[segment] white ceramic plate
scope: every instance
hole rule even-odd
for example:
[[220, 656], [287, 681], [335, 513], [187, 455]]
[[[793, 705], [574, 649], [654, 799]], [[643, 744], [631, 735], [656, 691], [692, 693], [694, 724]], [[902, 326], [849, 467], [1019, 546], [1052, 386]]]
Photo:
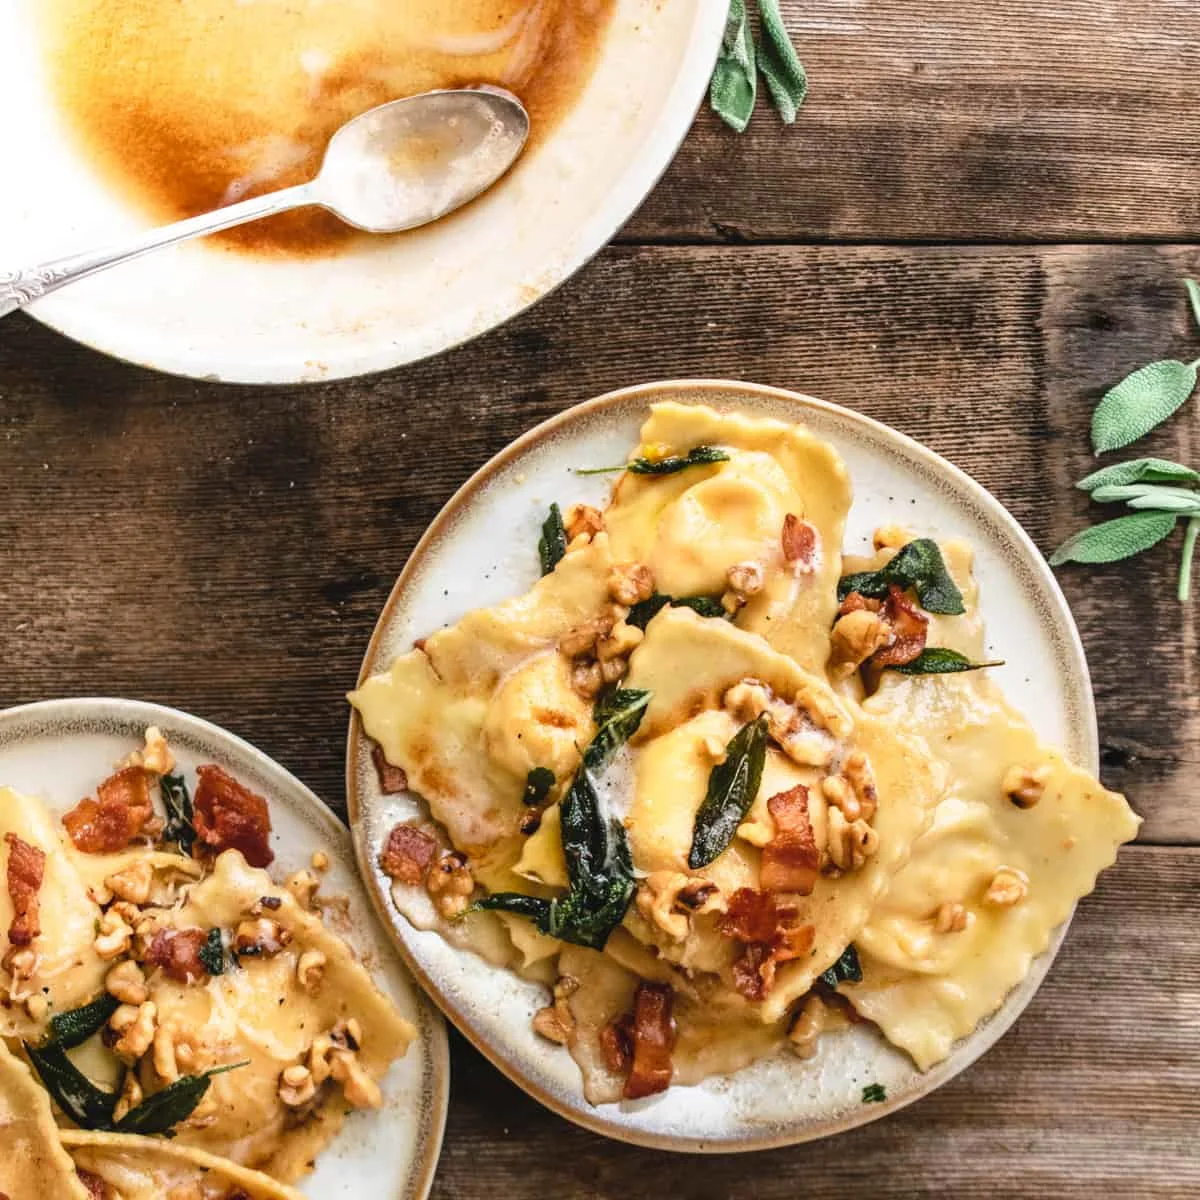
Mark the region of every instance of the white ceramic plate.
[[[269, 261], [238, 256], [200, 243], [176, 247], [72, 286], [32, 305], [31, 314], [69, 336], [114, 356], [179, 374], [230, 381], [288, 383], [347, 377], [391, 367], [443, 351], [508, 319], [553, 289], [599, 250], [635, 211], [672, 159], [704, 95], [723, 32], [726, 7], [720, 0], [618, 0], [612, 26], [587, 89], [554, 134], [493, 191], [456, 219], [416, 233], [372, 242], [331, 259]], [[42, 0], [8, 0], [0, 5], [0, 78], [13, 102], [0, 126], [0, 162], [6, 163], [6, 186], [0, 190], [0, 272], [108, 243], [151, 223], [101, 183], [72, 143], [49, 96], [32, 15]]]
[[[839, 449], [856, 489], [845, 542], [848, 551], [867, 550], [873, 528], [892, 520], [938, 537], [965, 536], [976, 549], [984, 615], [989, 621], [988, 657], [1007, 661], [995, 677], [1044, 736], [1082, 766], [1098, 770], [1098, 749], [1091, 689], [1083, 650], [1065, 602], [1039, 551], [999, 503], [957, 468], [905, 436], [858, 414], [797, 394], [739, 383], [688, 381], [634, 387], [573, 408], [529, 432], [481, 469], [446, 506], [409, 559], [374, 633], [361, 677], [380, 671], [418, 637], [454, 620], [470, 608], [489, 605], [526, 589], [538, 578], [537, 531], [550, 501], [602, 503], [611, 481], [576, 477], [574, 467], [624, 461], [651, 402], [666, 398], [800, 421]], [[396, 910], [376, 858], [391, 825], [415, 812], [413, 798], [381, 796], [362, 729], [355, 716], [350, 725], [347, 771], [352, 830], [364, 877], [405, 958], [448, 1016], [497, 1066], [542, 1102], [575, 1122], [622, 1140], [670, 1149], [711, 1152], [765, 1148], [826, 1136], [884, 1116], [934, 1090], [973, 1062], [1006, 1031], [1034, 995], [1065, 935], [1065, 924], [999, 1011], [956, 1046], [952, 1056], [925, 1074], [865, 1025], [825, 1037], [818, 1057], [806, 1063], [785, 1052], [734, 1074], [637, 1102], [592, 1107], [583, 1099], [579, 1070], [569, 1055], [531, 1032], [530, 1015], [545, 1002], [545, 991], [444, 942], [435, 932], [416, 931]], [[862, 1088], [875, 1081], [886, 1086], [887, 1102], [862, 1104]]]
[[380, 1111], [351, 1114], [340, 1136], [320, 1155], [316, 1171], [297, 1186], [313, 1200], [424, 1200], [430, 1190], [439, 1155], [448, 1098], [449, 1066], [445, 1025], [401, 965], [375, 919], [356, 872], [352, 847], [344, 828], [314, 794], [278, 764], [242, 740], [209, 723], [165, 707], [135, 701], [91, 698], [57, 700], [16, 707], [0, 713], [0, 783], [41, 799], [56, 813], [64, 812], [93, 790], [121, 758], [140, 746], [145, 728], [152, 723], [164, 732], [190, 782], [197, 764], [216, 763], [269, 800], [273, 829], [271, 845], [277, 857], [271, 873], [279, 879], [308, 865], [313, 850], [324, 848], [332, 861], [321, 890], [349, 898], [349, 929], [342, 932], [369, 968], [375, 981], [419, 1031], [416, 1040], [383, 1080], [385, 1104]]

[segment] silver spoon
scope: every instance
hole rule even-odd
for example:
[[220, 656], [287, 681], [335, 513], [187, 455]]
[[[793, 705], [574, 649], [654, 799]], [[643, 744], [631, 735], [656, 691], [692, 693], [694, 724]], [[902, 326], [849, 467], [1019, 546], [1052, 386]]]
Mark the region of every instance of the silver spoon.
[[97, 252], [74, 255], [11, 273], [0, 272], [0, 318], [63, 286], [156, 249], [305, 206], [322, 206], [355, 228], [374, 233], [395, 233], [428, 224], [469, 203], [499, 180], [516, 161], [528, 140], [529, 114], [515, 96], [498, 88], [433, 91], [391, 102], [365, 112], [342, 126], [329, 142], [319, 175], [308, 183], [247, 200], [146, 233], [126, 243]]

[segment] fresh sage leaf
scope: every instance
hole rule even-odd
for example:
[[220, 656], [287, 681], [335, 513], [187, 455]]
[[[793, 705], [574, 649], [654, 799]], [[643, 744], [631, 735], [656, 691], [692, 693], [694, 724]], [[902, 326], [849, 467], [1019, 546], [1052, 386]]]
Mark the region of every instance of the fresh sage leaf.
[[627, 623], [645, 631], [650, 620], [667, 606], [686, 607], [704, 617], [728, 617], [719, 597], [702, 595], [691, 597], [676, 598], [663, 594], [657, 594], [634, 605], [625, 619]]
[[25, 1052], [50, 1096], [74, 1124], [83, 1129], [109, 1131], [112, 1127], [112, 1119], [118, 1096], [98, 1087], [81, 1072], [68, 1057], [63, 1045], [51, 1042], [39, 1048], [25, 1042]]
[[148, 1097], [113, 1126], [113, 1132], [146, 1136], [169, 1134], [174, 1127], [191, 1116], [209, 1090], [214, 1077], [249, 1065], [249, 1060], [216, 1068], [199, 1075], [184, 1076]]
[[759, 0], [761, 36], [757, 46], [757, 62], [768, 87], [774, 106], [785, 124], [795, 123], [798, 112], [806, 97], [808, 89], [807, 75], [787, 31], [780, 9], [779, 0]]
[[841, 982], [850, 982], [857, 983], [862, 981], [863, 975], [860, 961], [854, 944], [849, 944], [836, 962], [818, 977], [831, 989], [836, 989]]
[[545, 804], [556, 781], [553, 771], [543, 767], [533, 768], [528, 774], [522, 800], [523, 804], [530, 807], [538, 807]]
[[697, 813], [694, 826], [693, 841], [688, 860], [690, 869], [696, 870], [710, 864], [727, 848], [758, 793], [765, 759], [768, 724], [766, 713], [743, 727], [728, 743], [725, 760], [712, 768], [705, 799]]
[[838, 587], [838, 599], [843, 600], [854, 591], [870, 598], [885, 599], [891, 585], [914, 591], [922, 607], [929, 612], [950, 615], [962, 615], [965, 611], [962, 594], [949, 573], [937, 544], [930, 538], [921, 538], [908, 543], [890, 561], [877, 571], [852, 574], [841, 578]]
[[165, 774], [160, 777], [160, 790], [166, 815], [162, 837], [164, 842], [177, 844], [184, 855], [191, 856], [195, 837], [193, 804], [184, 777], [180, 775]]
[[1196, 389], [1198, 362], [1186, 363], [1176, 360], [1163, 360], [1140, 368], [1120, 382], [1103, 397], [1093, 414], [1092, 425], [1092, 443], [1097, 454], [1121, 448], [1141, 438], [1167, 419], [1185, 403]]
[[78, 1046], [100, 1032], [121, 1003], [111, 994], [105, 993], [87, 1005], [76, 1009], [58, 1014], [51, 1018], [49, 1030], [49, 1040], [65, 1050]]
[[1076, 484], [1077, 489], [1093, 493], [1101, 488], [1142, 483], [1158, 483], [1182, 486], [1200, 484], [1200, 473], [1187, 466], [1166, 460], [1151, 457], [1138, 459], [1112, 465], [1090, 474]]
[[1177, 594], [1180, 603], [1188, 603], [1191, 597], [1191, 581], [1193, 570], [1193, 565], [1197, 543], [1200, 538], [1200, 517], [1192, 517], [1186, 527], [1181, 561]]
[[567, 539], [561, 511], [557, 503], [551, 503], [547, 518], [543, 524], [538, 545], [542, 576], [552, 573], [559, 561], [566, 555]]
[[1200, 285], [1194, 280], [1189, 278], [1184, 281], [1190, 304], [1194, 318], [1198, 326], [1200, 326]]
[[1153, 547], [1170, 535], [1178, 519], [1176, 513], [1140, 512], [1123, 516], [1082, 530], [1054, 551], [1049, 560], [1051, 565], [1059, 565], [1070, 562], [1083, 563], [1111, 563], [1132, 557]]
[[208, 933], [205, 944], [200, 949], [197, 956], [211, 977], [225, 974], [225, 953], [222, 935], [220, 928], [211, 928]]
[[710, 105], [719, 117], [736, 132], [741, 133], [747, 128], [755, 107], [757, 96], [757, 76], [756, 53], [745, 0], [731, 0], [720, 52], [710, 85]]
[[1200, 492], [1158, 484], [1143, 484], [1113, 485], [1098, 487], [1092, 494], [1092, 499], [1098, 503], [1108, 503], [1123, 502], [1133, 509], [1180, 513], [1184, 515], [1200, 515]]
[[948, 648], [926, 648], [911, 662], [898, 665], [890, 665], [886, 669], [900, 674], [912, 676], [966, 672], [1003, 665], [1000, 661], [975, 663], [962, 654]]

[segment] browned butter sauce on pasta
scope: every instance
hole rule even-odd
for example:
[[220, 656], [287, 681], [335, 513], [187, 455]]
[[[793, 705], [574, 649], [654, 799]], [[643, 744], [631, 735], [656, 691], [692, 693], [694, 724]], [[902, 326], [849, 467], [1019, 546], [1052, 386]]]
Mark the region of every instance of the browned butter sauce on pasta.
[[[38, 11], [53, 90], [71, 133], [103, 178], [156, 221], [178, 219], [313, 177], [330, 136], [344, 121], [377, 104], [434, 88], [493, 82], [517, 92], [532, 113], [534, 147], [553, 131], [589, 81], [617, 0], [40, 0]], [[327, 213], [307, 209], [221, 235], [227, 246], [253, 253], [294, 256], [328, 254], [358, 236]]]

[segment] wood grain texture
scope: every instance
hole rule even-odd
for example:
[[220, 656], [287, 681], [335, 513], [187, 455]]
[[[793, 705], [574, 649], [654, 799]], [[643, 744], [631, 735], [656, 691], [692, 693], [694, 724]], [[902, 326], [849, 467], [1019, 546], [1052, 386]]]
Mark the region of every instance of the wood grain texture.
[[1200, 990], [1200, 944], [1194, 936], [1192, 911], [1200, 899], [1200, 850], [1132, 847], [1082, 904], [1063, 950], [1037, 996], [1011, 1032], [979, 1062], [934, 1094], [888, 1119], [823, 1142], [751, 1156], [683, 1157], [619, 1146], [548, 1115], [455, 1037], [454, 1099], [434, 1200], [472, 1200], [495, 1193], [509, 1200], [628, 1200], [645, 1197], [691, 1200], [845, 1200], [849, 1195], [884, 1200], [936, 1197], [957, 1200], [1094, 1200], [1098, 1196], [1142, 1200], [1190, 1196], [1200, 1184], [1200, 1158], [1193, 1143], [1200, 1114], [1200, 1026], [1193, 1007]]
[[[811, 392], [884, 420], [951, 458], [994, 492], [1047, 551], [1097, 514], [1070, 484], [1093, 467], [1086, 436], [1091, 408], [1104, 387], [1153, 356], [1197, 353], [1179, 280], [1200, 258], [1188, 248], [702, 248], [614, 248], [549, 300], [508, 327], [437, 361], [351, 384], [258, 390], [176, 380], [124, 366], [70, 345], [24, 318], [8, 321], [0, 345], [0, 480], [0, 651], [8, 668], [0, 684], [3, 703], [76, 693], [124, 694], [173, 703], [222, 723], [264, 747], [340, 808], [345, 705], [373, 624], [406, 555], [434, 514], [469, 473], [530, 425], [588, 396], [631, 383], [682, 375], [739, 377]], [[1065, 569], [1059, 575], [1083, 631], [1096, 685], [1108, 783], [1128, 790], [1151, 842], [1200, 842], [1194, 779], [1200, 758], [1200, 666], [1194, 617], [1173, 600], [1177, 543], [1119, 567]], [[1195, 402], [1144, 443], [1147, 451], [1200, 462]]]
[[905, 0], [783, 0], [783, 11], [801, 47], [812, 89], [796, 128], [785, 130], [765, 107], [755, 114], [750, 136], [738, 138], [705, 112], [667, 178], [626, 232], [631, 240], [1071, 240], [1130, 238], [1190, 240], [1200, 223], [1194, 149], [1200, 137], [1200, 7], [1190, 0], [1057, 0], [1051, 4], [996, 0], [978, 4]]

